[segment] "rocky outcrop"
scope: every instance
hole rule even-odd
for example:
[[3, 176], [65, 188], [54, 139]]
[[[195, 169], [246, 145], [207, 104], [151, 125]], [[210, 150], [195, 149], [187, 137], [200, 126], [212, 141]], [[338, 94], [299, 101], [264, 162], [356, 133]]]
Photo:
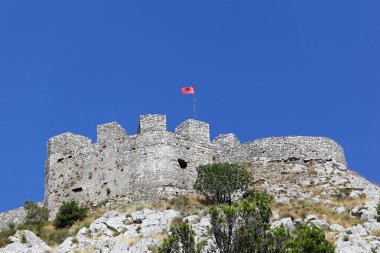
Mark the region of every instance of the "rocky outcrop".
[[[206, 252], [214, 244], [213, 239], [210, 233], [211, 224], [209, 215], [193, 215], [182, 217], [180, 212], [171, 209], [163, 211], [158, 211], [150, 209], [145, 209], [129, 214], [112, 210], [107, 212], [96, 220], [88, 227], [83, 227], [75, 236], [69, 237], [59, 246], [53, 249], [48, 246], [30, 231], [19, 231], [9, 239], [13, 242], [5, 248], [0, 249], [0, 253], [9, 253], [18, 252], [22, 253], [31, 252], [53, 252], [57, 253], [78, 252], [106, 252], [111, 253], [128, 252], [132, 253], [147, 252], [155, 252], [155, 250], [161, 243], [169, 229], [171, 223], [177, 218], [183, 218], [188, 220], [194, 230], [196, 243], [201, 241], [205, 241], [205, 245], [202, 252]], [[331, 224], [315, 215], [309, 215], [305, 218], [294, 219], [290, 217], [280, 218], [274, 213], [271, 223], [271, 228], [283, 226], [293, 232], [297, 224], [303, 223], [316, 225], [334, 236], [335, 239], [336, 253], [355, 253], [360, 252], [365, 253], [380, 252], [380, 223], [373, 219], [364, 223], [346, 228], [338, 224]]]
[[21, 207], [7, 212], [0, 213], [0, 230], [1, 230], [8, 227], [9, 225], [14, 224], [16, 225], [21, 223], [25, 220], [26, 214], [25, 210]]
[[[196, 244], [202, 241], [206, 243], [202, 251], [204, 253], [215, 245], [210, 232], [211, 224], [207, 209], [197, 211], [197, 214], [185, 215], [178, 211], [171, 209], [160, 211], [147, 208], [130, 213], [112, 210], [108, 211], [98, 218], [88, 227], [81, 228], [75, 236], [68, 237], [62, 244], [53, 249], [48, 246], [30, 231], [19, 231], [9, 239], [13, 242], [4, 248], [0, 249], [0, 253], [53, 252], [59, 253], [76, 252], [106, 252], [110, 253], [127, 252], [133, 253], [146, 252], [153, 252], [162, 242], [175, 219], [187, 219], [194, 231]], [[364, 210], [373, 210], [378, 203], [372, 199], [365, 204], [357, 206], [349, 210], [344, 211], [357, 215], [353, 216], [360, 224], [344, 228], [341, 224], [331, 223], [311, 213], [304, 218], [281, 217], [274, 211], [271, 220], [271, 228], [282, 226], [294, 232], [296, 226], [303, 223], [312, 224], [323, 229], [332, 236], [336, 247], [336, 253], [355, 253], [360, 252], [365, 253], [380, 252], [380, 223], [376, 221], [376, 213], [368, 212]]]
[[289, 202], [302, 200], [314, 202], [321, 202], [330, 203], [332, 197], [351, 198], [368, 198], [368, 206], [365, 205], [358, 210], [354, 210], [354, 215], [361, 215], [364, 211], [364, 216], [373, 214], [375, 212], [373, 205], [377, 200], [380, 195], [380, 188], [353, 172], [349, 170], [342, 164], [332, 162], [316, 161], [303, 162], [305, 161], [274, 162], [263, 159], [250, 164], [250, 168], [253, 174], [253, 179], [255, 187], [266, 191], [275, 198], [276, 202]]
[[[0, 213], [0, 230], [7, 228], [11, 225], [18, 225], [24, 222], [26, 217], [26, 213], [22, 206], [21, 208], [14, 209], [6, 212]], [[43, 204], [45, 203], [41, 202], [36, 203], [41, 207], [45, 205]]]
[[39, 238], [33, 233], [31, 231], [25, 230], [20, 230], [22, 231], [17, 231], [15, 235], [10, 237], [10, 239], [11, 243], [5, 247], [4, 248], [0, 248], [0, 253], [45, 253], [50, 251], [51, 249], [48, 245]]
[[160, 238], [158, 236], [168, 229], [173, 219], [179, 216], [179, 212], [172, 210], [168, 210], [161, 212], [148, 209], [141, 210], [128, 215], [114, 211], [107, 212], [101, 217], [97, 219], [91, 224], [89, 228], [82, 228], [75, 237], [68, 237], [63, 244], [57, 249], [57, 253], [69, 252], [75, 249], [80, 250], [90, 249], [96, 252], [149, 252], [149, 248], [155, 247], [161, 242], [154, 237]]

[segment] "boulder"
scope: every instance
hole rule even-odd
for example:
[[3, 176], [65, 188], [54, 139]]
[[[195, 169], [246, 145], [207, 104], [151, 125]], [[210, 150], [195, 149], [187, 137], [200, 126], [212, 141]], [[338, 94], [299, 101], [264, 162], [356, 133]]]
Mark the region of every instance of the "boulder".
[[285, 228], [291, 230], [289, 231], [294, 231], [294, 227], [295, 228], [292, 220], [289, 216], [288, 218], [284, 218], [279, 220], [272, 223], [271, 226], [272, 229], [282, 226]]

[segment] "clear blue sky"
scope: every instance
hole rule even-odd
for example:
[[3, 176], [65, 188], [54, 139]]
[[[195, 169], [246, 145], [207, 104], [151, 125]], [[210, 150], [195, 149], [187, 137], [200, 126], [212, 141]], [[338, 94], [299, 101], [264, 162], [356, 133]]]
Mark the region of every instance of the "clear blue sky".
[[96, 141], [96, 124], [117, 121], [124, 126], [130, 135], [136, 132], [139, 115], [149, 113], [167, 114], [169, 131], [192, 115], [192, 97], [180, 95], [181, 85], [196, 84], [199, 120], [210, 123], [212, 138], [222, 133], [234, 132], [242, 142], [270, 136], [297, 135], [327, 136], [334, 139], [344, 147], [349, 167], [374, 182], [380, 183], [379, 163], [380, 155], [380, 109], [380, 1], [370, 1], [252, 1], [209, 0], [177, 1], [25, 1], [1, 0], [0, 5], [0, 131], [1, 135], [0, 156], [0, 212], [23, 205], [25, 200], [39, 201], [43, 199], [44, 187], [44, 166], [46, 155], [46, 142], [50, 137], [69, 131], [87, 136]]

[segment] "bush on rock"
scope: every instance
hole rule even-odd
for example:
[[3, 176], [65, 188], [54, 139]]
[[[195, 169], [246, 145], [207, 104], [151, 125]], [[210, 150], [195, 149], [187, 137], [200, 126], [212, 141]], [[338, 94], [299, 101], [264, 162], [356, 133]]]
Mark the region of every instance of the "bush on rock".
[[69, 227], [73, 225], [75, 221], [80, 220], [81, 220], [86, 217], [87, 213], [87, 208], [81, 206], [74, 200], [72, 200], [68, 202], [64, 202], [60, 208], [54, 221], [54, 226], [57, 228], [62, 228]]
[[166, 239], [158, 250], [159, 253], [175, 253], [179, 252], [186, 253], [196, 253], [194, 234], [195, 234], [187, 220], [184, 220], [177, 224], [171, 226], [170, 231], [170, 236]]
[[26, 216], [25, 223], [40, 226], [44, 224], [44, 223], [48, 221], [49, 215], [49, 211], [47, 208], [38, 206], [38, 204], [32, 201], [26, 201], [23, 207], [26, 212]]

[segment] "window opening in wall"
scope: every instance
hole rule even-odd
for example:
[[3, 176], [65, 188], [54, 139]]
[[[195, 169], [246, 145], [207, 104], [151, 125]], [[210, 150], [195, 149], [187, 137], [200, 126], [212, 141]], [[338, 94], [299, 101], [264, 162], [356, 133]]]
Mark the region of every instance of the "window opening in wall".
[[78, 192], [82, 192], [83, 190], [83, 188], [81, 187], [76, 188], [72, 189], [73, 192], [77, 193]]
[[181, 168], [183, 169], [187, 168], [187, 164], [188, 164], [185, 160], [181, 159], [178, 159], [178, 163]]

